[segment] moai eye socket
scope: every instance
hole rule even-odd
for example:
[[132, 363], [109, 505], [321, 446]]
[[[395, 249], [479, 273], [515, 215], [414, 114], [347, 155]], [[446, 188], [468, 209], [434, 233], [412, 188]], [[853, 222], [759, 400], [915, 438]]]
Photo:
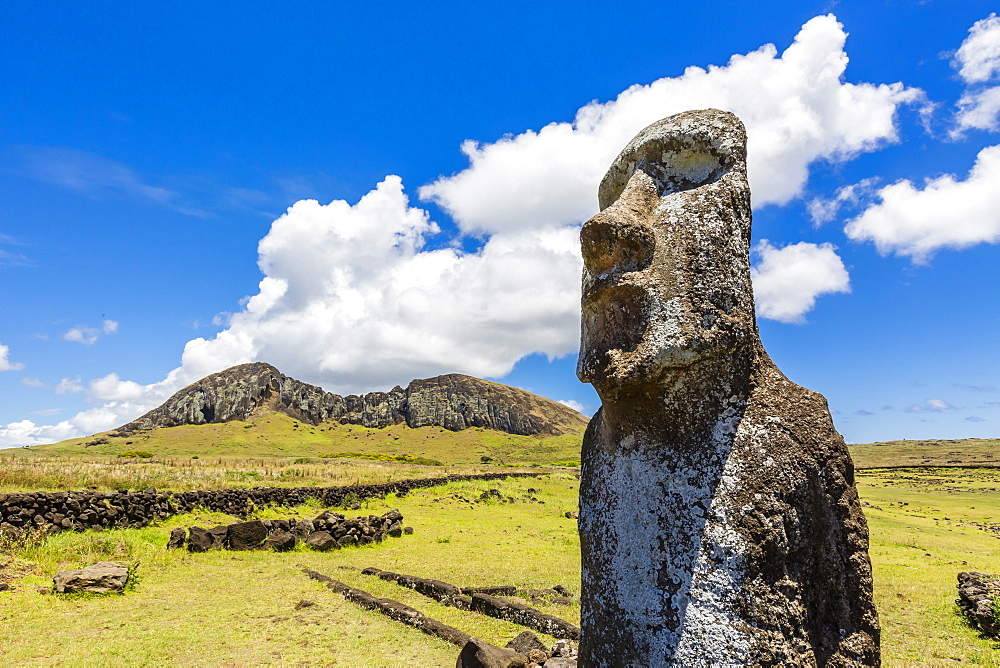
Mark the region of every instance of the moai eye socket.
[[616, 201], [625, 188], [633, 174], [640, 170], [645, 173], [655, 182], [660, 197], [671, 193], [694, 189], [717, 181], [732, 169], [734, 158], [729, 152], [705, 139], [697, 136], [679, 135], [659, 138], [634, 147], [629, 145], [603, 179], [599, 189], [599, 203], [602, 210]]

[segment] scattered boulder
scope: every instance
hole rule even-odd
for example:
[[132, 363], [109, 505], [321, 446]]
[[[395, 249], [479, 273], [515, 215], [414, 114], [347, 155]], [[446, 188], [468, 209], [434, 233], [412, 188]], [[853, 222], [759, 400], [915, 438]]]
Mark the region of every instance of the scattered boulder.
[[259, 520], [254, 520], [243, 522], [235, 523], [228, 526], [228, 533], [229, 549], [236, 550], [248, 550], [260, 548], [268, 536], [268, 531], [264, 524]]
[[511, 649], [532, 658], [537, 663], [541, 663], [529, 655], [534, 649], [542, 652], [547, 659], [548, 655], [548, 649], [535, 634], [529, 630], [525, 630], [507, 644], [506, 648]]
[[555, 643], [550, 653], [552, 657], [560, 657], [565, 658], [576, 657], [578, 653], [577, 648], [569, 641], [565, 639], [558, 639]]
[[295, 546], [298, 542], [298, 538], [292, 533], [278, 529], [271, 533], [265, 541], [263, 545], [263, 549], [281, 552], [285, 552], [293, 550]]
[[188, 530], [187, 547], [188, 551], [195, 553], [205, 552], [211, 549], [221, 549], [225, 546], [228, 529], [224, 526], [218, 526], [212, 529], [207, 529], [202, 527], [194, 526]]
[[180, 527], [179, 527], [172, 530], [167, 545], [167, 549], [178, 549], [183, 547], [186, 541], [187, 531]]
[[116, 562], [99, 562], [93, 565], [82, 568], [63, 571], [58, 572], [53, 578], [54, 590], [59, 593], [87, 592], [94, 593], [105, 593], [122, 592], [129, 578], [129, 571], [127, 566]]
[[997, 603], [1000, 599], [1000, 578], [975, 571], [959, 572], [957, 577], [959, 598], [956, 602], [961, 612], [967, 617], [971, 624], [985, 635], [992, 637], [1000, 637], [1000, 611], [997, 607]]
[[311, 520], [306, 519], [294, 520], [294, 525], [290, 529], [291, 533], [292, 533], [301, 540], [305, 540], [309, 535], [316, 531], [316, 528]]
[[512, 649], [496, 647], [476, 638], [470, 638], [461, 651], [456, 664], [456, 668], [526, 668], [529, 663], [528, 657]]
[[328, 551], [339, 547], [338, 542], [329, 532], [323, 531], [316, 531], [309, 535], [305, 541], [310, 547], [322, 551]]

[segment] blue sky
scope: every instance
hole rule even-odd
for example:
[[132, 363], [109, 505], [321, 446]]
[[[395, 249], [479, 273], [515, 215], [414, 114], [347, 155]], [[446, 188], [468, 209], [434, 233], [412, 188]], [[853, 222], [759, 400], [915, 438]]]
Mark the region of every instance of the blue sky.
[[710, 11], [692, 11], [690, 2], [637, 2], [616, 10], [604, 3], [261, 3], [3, 3], [0, 18], [0, 447], [46, 442], [108, 429], [141, 414], [187, 383], [233, 364], [260, 358], [292, 376], [341, 393], [385, 389], [415, 378], [455, 371], [497, 379], [594, 412], [599, 400], [573, 372], [578, 344], [579, 224], [596, 211], [596, 184], [618, 150], [648, 122], [685, 109], [717, 106], [739, 113], [748, 127], [754, 208], [754, 276], [761, 333], [770, 354], [790, 379], [826, 395], [847, 441], [998, 436], [1000, 432], [1000, 297], [1000, 25], [993, 2], [773, 2], [758, 10], [743, 2], [713, 2]]

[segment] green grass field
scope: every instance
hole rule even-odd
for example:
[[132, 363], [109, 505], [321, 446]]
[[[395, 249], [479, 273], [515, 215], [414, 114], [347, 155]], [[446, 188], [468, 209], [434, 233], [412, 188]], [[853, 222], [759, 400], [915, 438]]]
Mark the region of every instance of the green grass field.
[[[416, 533], [378, 545], [327, 553], [300, 551], [285, 554], [165, 551], [169, 529], [196, 524], [210, 526], [233, 518], [206, 514], [177, 517], [151, 528], [52, 535], [44, 545], [12, 549], [0, 555], [0, 578], [16, 588], [0, 594], [0, 665], [104, 665], [119, 664], [245, 665], [332, 664], [350, 666], [454, 665], [457, 648], [349, 603], [300, 573], [305, 566], [370, 592], [399, 600], [438, 619], [501, 646], [516, 635], [521, 627], [444, 606], [411, 591], [361, 574], [358, 569], [370, 566], [467, 585], [514, 584], [530, 589], [561, 584], [579, 593], [579, 545], [575, 524], [563, 514], [575, 508], [579, 482], [570, 470], [538, 479], [456, 483], [371, 502], [357, 514], [379, 514], [397, 506]], [[883, 629], [883, 659], [886, 666], [938, 666], [965, 663], [1000, 666], [1000, 643], [981, 638], [955, 613], [955, 576], [961, 569], [1000, 573], [1000, 469], [952, 467], [863, 468], [858, 471], [858, 486], [869, 522], [877, 601]], [[139, 562], [139, 582], [124, 596], [78, 598], [39, 593], [57, 570], [103, 559]], [[180, 489], [191, 468], [160, 463], [162, 477]], [[480, 494], [491, 487], [519, 500], [514, 503], [480, 502]], [[580, 607], [549, 605], [544, 611], [577, 622]], [[317, 514], [318, 507], [267, 510], [267, 517]], [[409, 470], [406, 464], [354, 461], [351, 466]], [[944, 442], [942, 455], [961, 451], [962, 444]], [[40, 451], [29, 457], [41, 472], [45, 459]], [[294, 610], [303, 598], [317, 605]], [[233, 458], [223, 466], [244, 466]]]
[[861, 468], [923, 466], [1000, 466], [1000, 439], [957, 439], [951, 440], [898, 441], [853, 445], [849, 448], [856, 467]]

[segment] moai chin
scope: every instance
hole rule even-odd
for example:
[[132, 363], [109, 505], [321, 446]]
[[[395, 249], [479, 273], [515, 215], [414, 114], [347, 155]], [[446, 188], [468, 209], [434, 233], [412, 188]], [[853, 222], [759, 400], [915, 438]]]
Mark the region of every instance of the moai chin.
[[580, 666], [740, 665], [878, 665], [879, 627], [873, 600], [867, 526], [855, 488], [853, 466], [842, 437], [836, 432], [824, 397], [788, 381], [764, 351], [756, 325], [749, 262], [751, 215], [744, 126], [734, 114], [711, 109], [677, 114], [644, 128], [622, 151], [599, 186], [600, 212], [583, 226], [581, 235], [584, 265], [579, 379], [593, 384], [604, 403], [588, 427], [583, 443], [580, 523], [583, 575]]

